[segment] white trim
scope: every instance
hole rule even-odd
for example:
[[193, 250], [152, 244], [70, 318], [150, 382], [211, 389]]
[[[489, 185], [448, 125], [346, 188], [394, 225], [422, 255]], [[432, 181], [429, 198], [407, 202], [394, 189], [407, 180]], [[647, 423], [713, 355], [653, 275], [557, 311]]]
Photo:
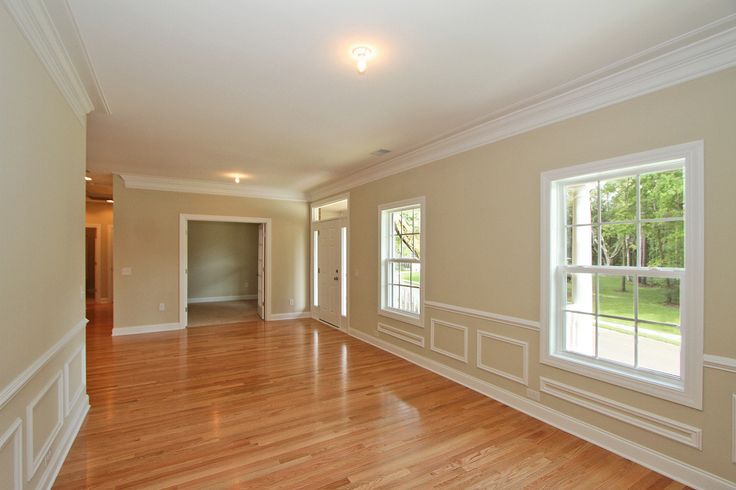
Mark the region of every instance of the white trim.
[[206, 303], [217, 302], [237, 301], [244, 300], [253, 300], [258, 298], [257, 294], [248, 294], [246, 295], [224, 296], [204, 297], [192, 298], [188, 298], [188, 304]]
[[167, 177], [127, 174], [120, 174], [126, 188], [135, 189], [205, 194], [265, 199], [307, 202], [306, 195], [302, 192], [278, 188], [258, 187], [245, 184], [237, 184], [229, 182], [223, 182]]
[[[379, 315], [424, 328], [425, 308], [424, 303], [427, 278], [426, 256], [427, 212], [425, 195], [378, 205], [378, 256], [379, 260], [378, 303], [377, 311]], [[420, 269], [420, 302], [418, 315], [390, 308], [384, 306], [385, 294], [386, 268], [384, 262], [387, 251], [387, 238], [384, 234], [386, 226], [384, 222], [384, 213], [402, 209], [420, 207], [420, 255], [419, 259]]]
[[[345, 219], [349, 216], [350, 206], [350, 192], [346, 192], [325, 198], [318, 201], [314, 201], [310, 203], [310, 222], [317, 223], [339, 219]], [[314, 210], [323, 207], [342, 201], [347, 201], [347, 205], [346, 216], [342, 216], [325, 220], [314, 220]]]
[[698, 449], [702, 451], [702, 430], [675, 420], [616, 401], [588, 391], [555, 381], [544, 377], [540, 377], [540, 392], [545, 393], [612, 418], [632, 425], [636, 427]]
[[539, 331], [540, 326], [539, 322], [500, 314], [443, 303], [428, 300], [423, 302], [425, 306], [435, 309], [464, 315], [472, 317], [523, 328], [535, 331]]
[[187, 238], [188, 228], [188, 221], [204, 221], [264, 224], [265, 228], [265, 279], [265, 297], [264, 320], [271, 320], [272, 276], [272, 218], [232, 216], [191, 214], [181, 213], [179, 219], [179, 323], [183, 329], [188, 323], [187, 307], [188, 303], [188, 242]]
[[[465, 326], [433, 318], [430, 321], [430, 350], [459, 361], [467, 363], [468, 361], [468, 328]], [[457, 330], [460, 330], [463, 334], [463, 354], [459, 355], [437, 347], [435, 343], [435, 330], [437, 325]]]
[[46, 363], [62, 348], [82, 330], [83, 330], [88, 320], [82, 319], [49, 349], [40, 356], [29, 366], [0, 391], [0, 410], [14, 397], [19, 390], [25, 386]]
[[732, 463], [736, 464], [736, 394], [732, 394], [732, 426], [731, 430], [732, 448]]
[[546, 406], [541, 403], [521, 396], [474, 377], [468, 374], [360, 331], [351, 328], [349, 335], [390, 353], [484, 395], [530, 416], [661, 474], [694, 488], [714, 490], [733, 490], [733, 483], [718, 476], [594, 426]]
[[60, 440], [54, 453], [46, 469], [40, 478], [36, 489], [50, 490], [54, 483], [71, 447], [77, 436], [87, 414], [90, 408], [88, 395], [84, 395], [84, 403], [79, 404], [78, 412], [68, 419], [67, 428]]
[[418, 346], [424, 348], [425, 344], [425, 340], [424, 337], [386, 324], [378, 323], [377, 327], [377, 331], [401, 340]]
[[101, 299], [102, 304], [112, 302], [114, 292], [113, 291], [113, 280], [114, 276], [113, 259], [113, 248], [114, 226], [113, 224], [108, 224], [106, 228], [107, 232], [107, 260], [106, 264], [107, 268], [107, 297]]
[[736, 359], [727, 357], [707, 354], [703, 355], [704, 364], [703, 362], [704, 367], [714, 369], [725, 371], [727, 372], [736, 373]]
[[[94, 257], [95, 262], [94, 269], [95, 280], [94, 299], [95, 303], [101, 303], [101, 250], [102, 228], [102, 224], [89, 223], [85, 223], [85, 234], [87, 228], [95, 229], [95, 234]], [[85, 285], [85, 301], [86, 299], [86, 283]], [[86, 264], [86, 252], [85, 254], [85, 266]], [[86, 236], [85, 238], [85, 246], [86, 244]]]
[[[43, 460], [64, 424], [64, 404], [63, 381], [62, 371], [60, 370], [39, 392], [26, 407], [26, 474], [27, 481], [31, 480], [38, 470]], [[38, 403], [51, 389], [56, 384], [57, 396], [56, 423], [50, 431], [37, 453], [34, 447], [34, 423], [33, 410]]]
[[179, 323], [167, 323], [163, 324], [156, 324], [125, 327], [115, 327], [112, 331], [112, 336], [119, 336], [150, 333], [171, 331], [184, 329], [185, 327]]
[[299, 312], [277, 313], [272, 313], [270, 316], [269, 321], [280, 321], [285, 320], [304, 319], [311, 318], [312, 316], [310, 311], [303, 312]]
[[[63, 369], [64, 377], [64, 394], [65, 416], [69, 415], [72, 409], [77, 403], [79, 399], [85, 391], [86, 385], [86, 341], [80, 345], [64, 363]], [[76, 357], [80, 357], [80, 385], [74, 393], [71, 393], [70, 378], [70, 366], [72, 362]]]
[[736, 15], [731, 15], [596, 71], [487, 116], [480, 124], [451, 132], [398, 156], [320, 185], [311, 190], [310, 196], [313, 200], [334, 194], [454, 155], [542, 127], [710, 74], [736, 65]]
[[[528, 342], [499, 335], [489, 332], [481, 330], [477, 330], [476, 347], [476, 367], [480, 369], [502, 377], [519, 383], [525, 386], [529, 386], [528, 379], [528, 375], [529, 355], [528, 357], [529, 346]], [[522, 348], [522, 376], [520, 377], [514, 374], [487, 365], [482, 362], [482, 338], [484, 337], [518, 346]]]
[[86, 115], [94, 109], [93, 105], [79, 76], [42, 0], [4, 0], [5, 5], [32, 48], [78, 119], [84, 128], [86, 126]]
[[16, 418], [5, 432], [0, 437], [0, 452], [12, 439], [13, 447], [13, 490], [21, 490], [23, 485], [22, 466], [22, 421], [20, 418]]
[[[702, 411], [703, 387], [703, 366], [704, 214], [704, 144], [701, 140], [543, 172], [540, 177], [540, 315], [541, 319], [540, 342], [540, 363], [552, 366], [697, 409]], [[558, 233], [561, 228], [561, 185], [576, 177], [616, 174], [626, 169], [641, 170], [642, 166], [651, 164], [652, 168], [676, 160], [682, 160], [687, 177], [684, 200], [689, 204], [685, 209], [686, 260], [684, 281], [682, 285], [681, 322], [688, 327], [682, 329], [681, 380], [614, 365], [562, 352], [556, 347], [558, 340], [553, 331], [558, 311], [556, 307], [560, 293], [555, 286], [560, 245]]]

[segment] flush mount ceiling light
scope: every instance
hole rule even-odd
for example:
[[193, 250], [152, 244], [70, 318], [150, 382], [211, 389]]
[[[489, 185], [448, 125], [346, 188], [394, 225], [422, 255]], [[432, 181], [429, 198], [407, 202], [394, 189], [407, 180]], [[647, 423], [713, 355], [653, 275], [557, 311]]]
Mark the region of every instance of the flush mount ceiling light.
[[111, 199], [107, 199], [106, 202], [112, 204], [115, 202]]
[[353, 57], [356, 59], [357, 70], [361, 75], [366, 71], [367, 67], [367, 61], [371, 58], [373, 54], [373, 50], [366, 46], [358, 46], [353, 49], [352, 52]]
[[241, 177], [237, 176], [234, 178], [234, 182], [237, 184], [241, 183], [240, 182], [240, 178]]
[[88, 176], [85, 176], [84, 178], [86, 182], [92, 181], [92, 178]]

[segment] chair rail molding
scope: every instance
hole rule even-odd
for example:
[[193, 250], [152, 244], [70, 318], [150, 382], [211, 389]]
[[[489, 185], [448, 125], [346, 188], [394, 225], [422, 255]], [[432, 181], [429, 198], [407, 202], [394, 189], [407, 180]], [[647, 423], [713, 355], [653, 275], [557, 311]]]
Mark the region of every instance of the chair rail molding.
[[710, 368], [733, 373], [736, 373], [736, 359], [727, 357], [707, 354], [703, 355], [704, 367]]
[[495, 322], [523, 328], [536, 331], [540, 331], [540, 322], [480, 310], [476, 309], [453, 305], [434, 301], [426, 300], [424, 303], [425, 306], [433, 309], [440, 310]]

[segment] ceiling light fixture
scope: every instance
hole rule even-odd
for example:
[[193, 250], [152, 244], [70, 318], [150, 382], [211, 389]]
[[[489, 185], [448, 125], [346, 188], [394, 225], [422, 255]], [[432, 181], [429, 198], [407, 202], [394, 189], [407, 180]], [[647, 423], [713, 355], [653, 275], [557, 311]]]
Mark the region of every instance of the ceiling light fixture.
[[106, 202], [112, 204], [115, 202], [111, 199], [107, 199]]
[[237, 184], [241, 183], [240, 182], [240, 178], [241, 177], [237, 176], [234, 178], [234, 182]]
[[356, 61], [357, 69], [358, 73], [362, 74], [366, 71], [367, 67], [367, 63], [368, 59], [372, 57], [373, 53], [372, 49], [366, 46], [359, 46], [352, 49], [352, 54]]
[[92, 181], [92, 178], [88, 176], [85, 176], [84, 178], [86, 182]]

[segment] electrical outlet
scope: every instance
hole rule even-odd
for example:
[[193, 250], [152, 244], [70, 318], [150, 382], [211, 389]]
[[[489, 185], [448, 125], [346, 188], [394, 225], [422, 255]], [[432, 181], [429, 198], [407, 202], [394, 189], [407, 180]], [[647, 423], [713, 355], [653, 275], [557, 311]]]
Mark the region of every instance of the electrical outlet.
[[540, 392], [532, 389], [531, 388], [527, 388], [526, 393], [527, 393], [527, 397], [536, 401], [540, 401]]
[[292, 307], [293, 306], [295, 305], [295, 301], [292, 297], [289, 301], [289, 303]]
[[166, 306], [165, 303], [160, 303], [159, 306], [159, 311], [163, 312], [164, 311], [166, 310]]

